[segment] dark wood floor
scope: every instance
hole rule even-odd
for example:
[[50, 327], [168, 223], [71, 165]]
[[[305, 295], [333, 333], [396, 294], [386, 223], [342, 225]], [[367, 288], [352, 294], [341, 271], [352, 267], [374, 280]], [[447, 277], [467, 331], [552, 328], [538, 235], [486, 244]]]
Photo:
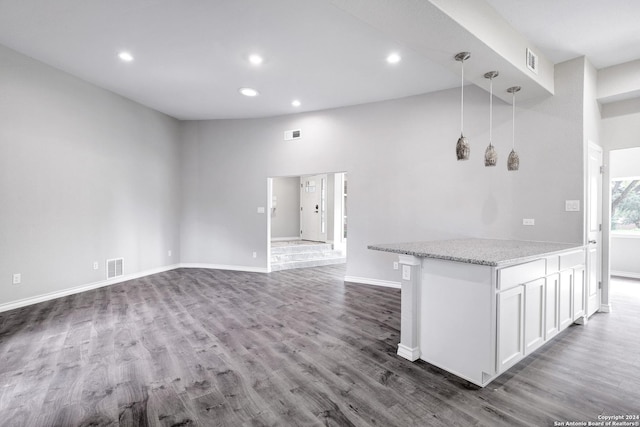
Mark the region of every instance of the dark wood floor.
[[349, 426], [469, 426], [553, 426], [555, 421], [596, 421], [599, 414], [617, 415], [640, 414], [640, 297], [627, 289], [640, 288], [640, 282], [615, 282], [614, 313], [594, 315], [587, 326], [574, 326], [482, 390], [423, 362], [411, 363], [395, 355], [399, 336], [399, 290], [343, 283], [344, 266], [332, 266], [265, 274], [191, 269], [172, 271], [0, 314], [0, 424], [4, 426], [186, 426], [190, 425]]

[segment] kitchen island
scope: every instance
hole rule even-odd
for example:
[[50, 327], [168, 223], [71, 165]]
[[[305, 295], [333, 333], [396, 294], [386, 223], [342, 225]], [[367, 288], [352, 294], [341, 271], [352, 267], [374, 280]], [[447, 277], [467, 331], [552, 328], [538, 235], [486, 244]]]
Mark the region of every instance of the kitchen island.
[[398, 355], [412, 361], [421, 359], [480, 386], [485, 386], [520, 360], [533, 352], [571, 324], [586, 322], [585, 275], [585, 250], [582, 244], [486, 239], [459, 239], [450, 240], [372, 245], [368, 249], [398, 253], [402, 276], [401, 307], [401, 338], [398, 347]]

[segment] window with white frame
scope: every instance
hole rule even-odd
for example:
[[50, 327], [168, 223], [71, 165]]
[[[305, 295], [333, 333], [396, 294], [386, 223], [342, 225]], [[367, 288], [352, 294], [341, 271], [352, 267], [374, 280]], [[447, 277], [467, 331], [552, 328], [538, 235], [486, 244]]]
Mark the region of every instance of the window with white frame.
[[613, 234], [635, 236], [640, 237], [640, 177], [630, 177], [626, 178], [616, 178], [611, 181], [611, 229]]

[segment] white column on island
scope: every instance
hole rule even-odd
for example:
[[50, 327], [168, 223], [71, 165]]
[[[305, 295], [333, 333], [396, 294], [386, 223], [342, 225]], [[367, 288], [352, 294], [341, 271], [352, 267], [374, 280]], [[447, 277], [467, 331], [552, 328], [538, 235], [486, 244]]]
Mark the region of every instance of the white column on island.
[[397, 354], [402, 357], [411, 361], [417, 360], [420, 356], [420, 348], [418, 340], [418, 313], [419, 291], [422, 273], [421, 270], [421, 259], [417, 257], [406, 255], [399, 255], [399, 262], [401, 269], [402, 276], [401, 285], [401, 336]]

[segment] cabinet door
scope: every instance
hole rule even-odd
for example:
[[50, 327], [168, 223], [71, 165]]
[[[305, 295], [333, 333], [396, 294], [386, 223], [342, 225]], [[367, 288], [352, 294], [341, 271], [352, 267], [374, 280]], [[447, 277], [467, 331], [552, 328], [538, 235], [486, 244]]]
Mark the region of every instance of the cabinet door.
[[569, 326], [573, 321], [573, 312], [572, 308], [573, 302], [573, 270], [565, 270], [560, 273], [559, 290], [558, 294], [559, 328], [560, 331]]
[[524, 357], [524, 286], [518, 286], [498, 294], [497, 308], [498, 330], [498, 340], [497, 347], [498, 351], [497, 370], [503, 372]]
[[525, 291], [524, 302], [525, 303], [524, 320], [525, 355], [529, 354], [535, 350], [543, 344], [545, 339], [545, 302], [546, 298], [545, 289], [545, 280], [543, 278], [524, 284]]
[[582, 267], [573, 269], [573, 316], [572, 320], [575, 321], [580, 318], [585, 316], [586, 309], [585, 298], [585, 271], [584, 267]]
[[545, 340], [548, 340], [554, 336], [559, 332], [559, 315], [558, 311], [559, 309], [558, 298], [560, 275], [557, 273], [546, 277], [545, 302]]

